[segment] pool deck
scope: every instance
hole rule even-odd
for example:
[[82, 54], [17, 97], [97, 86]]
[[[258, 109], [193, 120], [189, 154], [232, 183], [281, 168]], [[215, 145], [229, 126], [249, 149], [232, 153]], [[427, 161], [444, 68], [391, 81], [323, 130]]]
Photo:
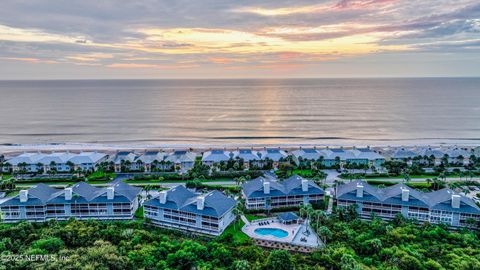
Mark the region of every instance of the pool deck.
[[[281, 223], [275, 218], [270, 218], [268, 219], [256, 220], [245, 225], [241, 230], [251, 238], [275, 242], [285, 243], [291, 245], [302, 246], [306, 247], [317, 248], [323, 245], [320, 240], [316, 234], [310, 227], [308, 228], [309, 234], [304, 234], [306, 229], [306, 225], [302, 224], [294, 224], [288, 225]], [[280, 229], [288, 232], [288, 236], [281, 238], [276, 237], [272, 235], [260, 235], [255, 233], [255, 229], [264, 228]], [[260, 225], [260, 223], [268, 221], [270, 223], [267, 225]], [[300, 240], [304, 239], [304, 241]]]

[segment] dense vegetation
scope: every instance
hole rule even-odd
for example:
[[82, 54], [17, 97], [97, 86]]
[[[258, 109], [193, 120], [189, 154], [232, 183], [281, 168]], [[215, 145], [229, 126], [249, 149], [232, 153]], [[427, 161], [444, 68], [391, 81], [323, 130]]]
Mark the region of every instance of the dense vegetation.
[[[376, 219], [370, 223], [356, 219], [354, 213], [346, 209], [328, 218], [321, 210], [315, 211], [307, 209], [308, 214], [313, 221], [312, 225], [327, 243], [327, 247], [311, 254], [295, 254], [284, 251], [263, 249], [255, 246], [245, 237], [234, 237], [240, 232], [238, 227], [213, 240], [205, 238], [184, 235], [151, 227], [140, 221], [118, 222], [75, 221], [61, 222], [50, 221], [44, 224], [36, 224], [22, 223], [14, 225], [0, 224], [0, 251], [3, 260], [0, 269], [193, 269], [257, 269], [273, 270], [292, 269], [426, 269], [480, 269], [480, 241], [478, 233], [467, 231], [448, 231], [445, 227], [426, 224], [420, 226], [399, 218], [389, 223]], [[55, 254], [57, 259], [45, 261], [5, 260], [9, 254]]]

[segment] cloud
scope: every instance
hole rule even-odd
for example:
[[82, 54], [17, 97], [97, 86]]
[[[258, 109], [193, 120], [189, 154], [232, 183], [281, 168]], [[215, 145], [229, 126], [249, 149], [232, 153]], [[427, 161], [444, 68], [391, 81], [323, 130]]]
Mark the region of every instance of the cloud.
[[44, 0], [15, 1], [4, 0], [0, 12], [0, 59], [41, 68], [44, 64], [59, 63], [63, 66], [82, 67], [94, 67], [98, 70], [152, 70], [184, 69], [186, 76], [210, 70], [215, 67], [243, 70], [280, 65], [284, 67], [271, 71], [291, 69], [300, 70], [309, 66], [360, 59], [374, 59], [379, 55], [430, 51], [441, 57], [448, 52], [459, 54], [479, 51], [477, 42], [480, 38], [480, 4], [475, 0], [436, 0], [414, 1], [378, 0], [336, 0], [324, 1], [302, 0], [292, 1], [288, 0], [244, 1], [216, 0], [195, 1], [181, 0], [171, 2], [142, 0], [137, 1], [93, 0], [76, 1]]

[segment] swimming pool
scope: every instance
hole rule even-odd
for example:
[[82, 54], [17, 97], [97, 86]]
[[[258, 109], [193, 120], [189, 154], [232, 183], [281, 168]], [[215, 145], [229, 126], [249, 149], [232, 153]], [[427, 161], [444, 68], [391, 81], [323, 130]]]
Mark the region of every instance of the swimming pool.
[[288, 232], [284, 230], [275, 228], [259, 228], [254, 230], [254, 232], [258, 235], [266, 236], [271, 235], [277, 238], [283, 238], [288, 236]]

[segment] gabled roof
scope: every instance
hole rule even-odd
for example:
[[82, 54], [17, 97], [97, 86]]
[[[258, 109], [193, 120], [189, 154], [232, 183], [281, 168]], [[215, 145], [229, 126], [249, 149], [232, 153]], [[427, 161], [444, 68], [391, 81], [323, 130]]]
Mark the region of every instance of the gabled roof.
[[[268, 197], [294, 195], [321, 194], [325, 192], [312, 181], [308, 180], [308, 191], [302, 191], [302, 180], [307, 180], [297, 175], [294, 175], [282, 181], [274, 181], [271, 179], [263, 177], [259, 177], [245, 183], [242, 186], [243, 193], [249, 198]], [[264, 182], [270, 182], [270, 193], [265, 195], [264, 191]]]
[[193, 162], [194, 162], [196, 157], [196, 154], [192, 152], [188, 151], [180, 150], [182, 151], [175, 151], [171, 153], [168, 154], [165, 158], [166, 161], [169, 161], [173, 163]]
[[208, 151], [203, 154], [202, 159], [203, 162], [216, 162], [227, 161], [231, 158], [234, 158], [234, 154], [233, 153], [229, 151], [219, 150], [211, 150], [213, 151]]
[[150, 164], [154, 162], [155, 160], [158, 162], [160, 162], [164, 160], [167, 154], [163, 152], [154, 151], [150, 151], [146, 152], [136, 159], [142, 161], [143, 163]]
[[52, 161], [58, 164], [64, 164], [68, 162], [71, 162], [77, 165], [89, 163], [96, 163], [107, 155], [103, 153], [93, 152], [82, 152], [78, 154], [66, 152], [55, 152], [50, 154], [40, 153], [25, 153], [9, 159], [7, 162], [12, 165], [17, 165], [21, 163], [25, 163], [34, 165], [40, 163], [44, 165], [49, 165]]
[[300, 149], [292, 152], [293, 155], [298, 158], [300, 157], [304, 159], [305, 160], [318, 160], [321, 155], [321, 153], [315, 149]]
[[470, 157], [471, 153], [472, 152], [461, 148], [454, 148], [452, 149], [448, 149], [445, 151], [443, 152], [446, 154], [451, 158], [456, 158], [460, 156], [462, 156], [465, 158], [466, 158]]
[[284, 150], [278, 149], [265, 149], [267, 150], [259, 151], [258, 154], [259, 158], [263, 160], [267, 159], [267, 158], [273, 161], [278, 161], [282, 158], [286, 158], [288, 156], [286, 152]]
[[[107, 188], [95, 187], [84, 182], [75, 183], [71, 188], [76, 203], [89, 202], [132, 202], [141, 191], [141, 188], [131, 186], [122, 182], [113, 182], [110, 186], [114, 187], [114, 200], [108, 200], [106, 196]], [[70, 203], [73, 201], [66, 201], [64, 195], [66, 190], [62, 189], [53, 188], [47, 185], [40, 183], [28, 190], [28, 200], [25, 202], [20, 202], [18, 195], [8, 198], [0, 204], [1, 205], [44, 205], [50, 203], [55, 203], [59, 204], [64, 203]]]
[[402, 148], [399, 148], [401, 149], [397, 149], [392, 155], [392, 158], [397, 159], [401, 159], [412, 158], [416, 156], [418, 156], [418, 154], [411, 150], [406, 149]]
[[248, 149], [239, 149], [241, 150], [233, 151], [234, 156], [244, 160], [246, 162], [257, 160], [260, 160], [260, 158], [257, 151], [255, 151]]
[[24, 153], [6, 160], [8, 163], [15, 166], [21, 163], [34, 164], [38, 163], [39, 160], [45, 156], [45, 154], [35, 153]]
[[368, 148], [356, 148], [352, 149], [334, 148], [326, 148], [322, 149], [302, 149], [294, 151], [293, 153], [297, 158], [300, 157], [307, 160], [318, 160], [321, 156], [324, 159], [333, 160], [338, 157], [342, 161], [359, 159], [366, 160], [371, 160], [384, 159], [384, 157]]
[[438, 159], [438, 158], [442, 158], [444, 156], [444, 152], [440, 151], [442, 150], [429, 148], [419, 149], [418, 154], [420, 156], [426, 156], [428, 157], [433, 156]]
[[[167, 191], [166, 204], [161, 204], [158, 196], [144, 203], [144, 205], [170, 209], [215, 217], [220, 217], [222, 216], [236, 205], [236, 201], [229, 197], [218, 191], [212, 191], [206, 194], [198, 194], [191, 191], [181, 185], [179, 185]], [[204, 206], [203, 210], [197, 210], [197, 197], [204, 197]]]
[[97, 152], [81, 152], [81, 153], [74, 155], [69, 161], [75, 164], [75, 165], [88, 164], [94, 164], [96, 163], [107, 156], [105, 153]]
[[118, 152], [115, 156], [113, 160], [115, 164], [119, 164], [123, 161], [128, 161], [132, 163], [134, 163], [136, 158], [137, 158], [137, 155], [132, 152]]
[[46, 155], [45, 155], [36, 162], [41, 163], [47, 165], [51, 164], [53, 162], [57, 164], [64, 164], [68, 162], [73, 156], [75, 155], [67, 152], [59, 152], [57, 153], [53, 153]]
[[[433, 209], [441, 207], [446, 210], [456, 212], [469, 212], [480, 213], [480, 208], [470, 199], [463, 195], [456, 193], [449, 189], [444, 189], [436, 191], [425, 193], [409, 187], [402, 183], [384, 188], [380, 188], [370, 185], [363, 181], [357, 180], [338, 186], [336, 197], [338, 199], [343, 199], [361, 201], [367, 201], [392, 204], [424, 207]], [[453, 194], [459, 195], [463, 206], [459, 209], [451, 208], [451, 198]], [[364, 196], [361, 198], [356, 197], [356, 189], [359, 184], [363, 185], [364, 189]], [[401, 201], [402, 190], [406, 189], [409, 190], [409, 201]]]

